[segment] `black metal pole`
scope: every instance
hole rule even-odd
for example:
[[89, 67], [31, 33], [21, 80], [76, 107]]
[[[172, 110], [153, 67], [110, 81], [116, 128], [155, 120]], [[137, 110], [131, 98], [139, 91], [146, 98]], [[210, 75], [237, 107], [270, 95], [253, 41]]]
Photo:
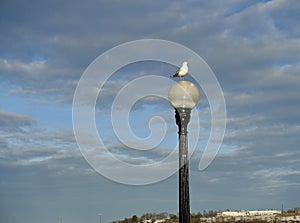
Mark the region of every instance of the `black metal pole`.
[[190, 119], [190, 115], [191, 109], [181, 108], [176, 108], [175, 111], [176, 124], [178, 125], [179, 130], [178, 135], [179, 133], [179, 223], [190, 223], [190, 209], [189, 188], [189, 171], [188, 150], [187, 127]]

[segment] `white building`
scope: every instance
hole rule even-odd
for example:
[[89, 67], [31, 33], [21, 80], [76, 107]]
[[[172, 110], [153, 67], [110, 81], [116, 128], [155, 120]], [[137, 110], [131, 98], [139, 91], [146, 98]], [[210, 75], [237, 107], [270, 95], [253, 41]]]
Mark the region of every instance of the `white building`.
[[[166, 221], [163, 219], [158, 219], [160, 220], [155, 220], [154, 223], [162, 223]], [[143, 223], [152, 223], [152, 220], [151, 219], [145, 220], [147, 219], [143, 220]]]
[[300, 215], [295, 215], [297, 216], [286, 216], [281, 218], [282, 221], [285, 222], [300, 222]]
[[219, 213], [218, 214], [219, 217], [239, 217], [256, 216], [272, 216], [278, 214], [282, 213], [281, 212], [277, 210], [269, 210], [257, 211], [259, 210], [249, 211], [242, 210], [240, 211], [227, 211]]

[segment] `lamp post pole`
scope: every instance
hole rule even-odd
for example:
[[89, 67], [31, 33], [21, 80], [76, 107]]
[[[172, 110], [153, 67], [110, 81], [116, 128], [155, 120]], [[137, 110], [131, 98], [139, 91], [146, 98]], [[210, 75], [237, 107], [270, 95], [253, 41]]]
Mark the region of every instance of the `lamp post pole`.
[[187, 128], [188, 123], [190, 119], [190, 115], [191, 109], [177, 108], [175, 111], [176, 124], [178, 125], [179, 145], [179, 223], [190, 223], [190, 207], [189, 186], [189, 170], [188, 151]]
[[196, 105], [199, 99], [199, 92], [196, 86], [192, 83], [188, 81], [181, 80], [176, 83], [169, 89], [168, 96], [170, 104], [175, 108], [175, 114], [176, 124], [178, 125], [179, 145], [179, 223], [190, 223], [190, 206], [189, 183], [189, 172], [188, 149], [188, 134], [187, 127], [190, 120], [190, 115], [191, 111]]

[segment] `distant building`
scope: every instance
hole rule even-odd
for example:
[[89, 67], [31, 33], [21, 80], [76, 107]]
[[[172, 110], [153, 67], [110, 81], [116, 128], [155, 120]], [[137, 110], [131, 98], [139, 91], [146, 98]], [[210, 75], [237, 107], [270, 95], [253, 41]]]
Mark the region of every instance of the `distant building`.
[[221, 212], [216, 215], [219, 217], [239, 217], [256, 216], [271, 216], [276, 215], [281, 213], [281, 211], [275, 210], [265, 210], [261, 211], [257, 210], [251, 211], [242, 210], [240, 211], [229, 211]]
[[[165, 222], [165, 219], [157, 219], [159, 220], [155, 220], [154, 223], [161, 223]], [[143, 223], [152, 223], [152, 220], [150, 219], [147, 219], [143, 220]]]
[[281, 218], [281, 221], [284, 222], [300, 222], [300, 215], [295, 215], [297, 216], [286, 216]]
[[214, 217], [201, 217], [200, 220], [203, 223], [209, 223], [230, 222], [249, 222], [253, 221], [258, 222], [281, 222], [294, 223], [299, 222], [300, 216], [295, 216], [287, 218], [286, 219], [281, 217], [281, 211], [275, 210], [265, 210], [261, 211], [257, 210], [251, 211], [242, 210], [240, 211], [228, 211], [220, 212]]

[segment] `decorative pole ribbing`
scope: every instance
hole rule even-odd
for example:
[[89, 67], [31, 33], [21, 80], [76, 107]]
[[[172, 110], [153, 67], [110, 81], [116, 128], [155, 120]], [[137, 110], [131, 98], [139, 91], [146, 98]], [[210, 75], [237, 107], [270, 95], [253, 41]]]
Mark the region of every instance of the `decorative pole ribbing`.
[[190, 119], [190, 115], [191, 109], [183, 108], [176, 108], [175, 111], [176, 124], [178, 125], [179, 145], [179, 223], [190, 223], [190, 206], [189, 185], [189, 171], [188, 150], [187, 127]]

